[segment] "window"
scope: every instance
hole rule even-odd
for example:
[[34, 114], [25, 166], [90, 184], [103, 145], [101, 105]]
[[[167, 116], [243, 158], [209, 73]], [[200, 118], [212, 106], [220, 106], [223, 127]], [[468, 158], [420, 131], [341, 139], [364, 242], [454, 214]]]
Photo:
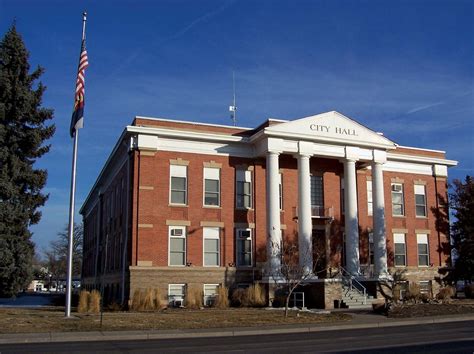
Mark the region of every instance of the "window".
[[218, 290], [219, 284], [204, 284], [203, 288], [204, 300], [204, 305], [207, 306], [211, 306], [214, 302], [218, 294]]
[[372, 185], [372, 181], [367, 181], [366, 186], [367, 184], [367, 199], [368, 215], [373, 215], [373, 204]]
[[315, 207], [324, 207], [323, 190], [323, 177], [321, 176], [311, 176], [310, 183], [311, 181], [311, 206]]
[[418, 254], [418, 265], [421, 266], [428, 266], [429, 264], [429, 255], [428, 238], [428, 234], [417, 234]]
[[220, 229], [216, 227], [203, 227], [203, 240], [204, 244], [203, 248], [204, 252], [204, 257], [203, 266], [220, 266], [220, 246], [219, 237]]
[[220, 169], [216, 168], [204, 168], [204, 206], [220, 206]]
[[414, 185], [415, 200], [416, 216], [419, 217], [425, 217], [427, 216], [426, 209], [426, 201], [425, 186], [423, 185]]
[[392, 183], [391, 187], [392, 193], [391, 191], [392, 197], [392, 214], [395, 216], [403, 216], [404, 214], [404, 202], [403, 189], [403, 185], [398, 183]]
[[252, 266], [252, 234], [251, 229], [237, 229], [236, 234], [237, 240], [236, 238], [237, 262], [237, 266]]
[[169, 304], [176, 307], [180, 307], [183, 306], [184, 299], [185, 295], [185, 284], [169, 284], [168, 289], [168, 296]]
[[183, 226], [169, 226], [169, 266], [186, 266], [186, 228]]
[[374, 265], [374, 245], [373, 234], [371, 231], [369, 234], [369, 263], [370, 265]]
[[237, 208], [245, 208], [249, 209], [252, 208], [252, 172], [245, 170], [236, 170], [236, 204]]
[[180, 204], [184, 205], [187, 204], [187, 166], [175, 165], [170, 165], [170, 204]]
[[283, 210], [283, 187], [282, 182], [283, 184], [283, 178], [281, 173], [279, 173], [279, 206], [280, 210]]
[[406, 266], [406, 251], [405, 238], [405, 234], [399, 233], [395, 233], [394, 236], [394, 242], [395, 250], [394, 254], [395, 266]]

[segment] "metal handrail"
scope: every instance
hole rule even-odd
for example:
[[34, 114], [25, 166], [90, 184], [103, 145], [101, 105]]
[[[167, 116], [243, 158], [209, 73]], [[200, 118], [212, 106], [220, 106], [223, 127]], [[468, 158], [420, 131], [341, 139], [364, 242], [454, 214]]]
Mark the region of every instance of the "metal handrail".
[[[344, 268], [340, 267], [342, 277], [343, 281], [347, 282], [348, 287], [349, 285], [349, 290], [351, 290], [355, 289], [359, 294], [363, 295], [364, 299], [363, 305], [367, 304], [366, 303], [367, 297], [367, 291], [365, 287], [351, 274]], [[354, 284], [355, 282], [356, 286]]]

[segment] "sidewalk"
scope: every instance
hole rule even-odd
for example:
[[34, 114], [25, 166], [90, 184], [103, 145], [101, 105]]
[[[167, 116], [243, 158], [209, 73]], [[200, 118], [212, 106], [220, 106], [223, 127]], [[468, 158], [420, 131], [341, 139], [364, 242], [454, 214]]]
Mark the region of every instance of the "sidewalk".
[[102, 331], [80, 332], [60, 332], [30, 333], [0, 334], [0, 344], [25, 343], [66, 342], [81, 341], [139, 340], [186, 338], [198, 338], [232, 336], [262, 335], [271, 334], [316, 332], [352, 329], [363, 329], [440, 323], [468, 321], [474, 320], [474, 314], [424, 317], [400, 319], [393, 319], [369, 313], [359, 312], [348, 312], [353, 318], [349, 323], [323, 323], [306, 325], [286, 325], [258, 327], [218, 328], [200, 329], [164, 330], [124, 331]]

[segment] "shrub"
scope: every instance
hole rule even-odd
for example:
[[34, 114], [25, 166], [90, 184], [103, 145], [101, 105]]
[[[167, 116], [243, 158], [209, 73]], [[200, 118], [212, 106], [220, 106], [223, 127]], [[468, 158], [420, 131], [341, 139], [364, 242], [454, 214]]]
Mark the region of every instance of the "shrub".
[[99, 291], [97, 290], [92, 290], [89, 297], [88, 308], [89, 312], [98, 314], [100, 311], [101, 296]]
[[393, 302], [396, 303], [398, 303], [401, 297], [401, 285], [399, 284], [397, 284], [393, 286], [392, 293]]
[[110, 312], [113, 312], [122, 311], [122, 306], [116, 302], [114, 300], [113, 302], [107, 305], [106, 310]]
[[86, 313], [88, 312], [89, 302], [90, 292], [86, 290], [82, 290], [80, 293], [79, 298], [79, 302], [77, 310], [80, 313]]
[[405, 299], [407, 301], [412, 301], [415, 303], [421, 301], [421, 293], [420, 286], [416, 283], [410, 283], [408, 288], [406, 292]]
[[153, 310], [155, 309], [154, 292], [152, 289], [148, 288], [145, 292], [141, 297], [143, 300], [142, 304], [141, 309], [147, 311]]
[[436, 297], [436, 299], [441, 301], [442, 302], [447, 302], [455, 295], [455, 291], [453, 287], [449, 286], [447, 286], [442, 288], [441, 287]]
[[375, 313], [382, 314], [386, 314], [387, 310], [387, 308], [384, 300], [376, 300], [372, 302], [372, 308]]
[[474, 298], [474, 284], [470, 284], [468, 285], [466, 284], [464, 288], [464, 290], [466, 298]]
[[266, 298], [265, 293], [263, 287], [259, 284], [254, 284], [246, 289], [246, 297], [248, 304], [247, 306], [260, 307], [262, 307], [266, 305]]
[[229, 306], [229, 297], [228, 288], [222, 285], [218, 287], [217, 294], [213, 307], [215, 307], [221, 309], [228, 308]]
[[131, 309], [134, 311], [139, 311], [142, 307], [143, 306], [142, 293], [140, 289], [136, 289], [133, 294], [131, 304]]
[[203, 291], [197, 288], [188, 287], [186, 293], [186, 307], [192, 309], [199, 309], [199, 308], [203, 307]]
[[167, 303], [166, 303], [160, 290], [160, 289], [155, 288], [157, 289], [154, 289], [154, 308], [158, 310], [162, 309], [162, 308], [167, 306]]
[[241, 288], [237, 288], [232, 292], [231, 301], [232, 306], [240, 307], [241, 306], [248, 306], [248, 300], [247, 293], [246, 289]]

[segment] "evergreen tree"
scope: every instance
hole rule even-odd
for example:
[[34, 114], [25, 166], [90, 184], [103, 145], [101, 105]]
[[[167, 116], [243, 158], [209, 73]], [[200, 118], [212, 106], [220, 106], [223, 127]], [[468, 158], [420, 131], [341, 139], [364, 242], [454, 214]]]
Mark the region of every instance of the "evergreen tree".
[[454, 215], [456, 219], [452, 226], [452, 232], [453, 246], [456, 252], [455, 271], [458, 279], [474, 280], [474, 179], [470, 176], [466, 176], [465, 183], [459, 180], [453, 180], [454, 191], [451, 195], [451, 208], [454, 209]]
[[42, 96], [46, 88], [40, 83], [34, 85], [44, 71], [40, 66], [30, 74], [29, 54], [14, 24], [8, 31], [0, 43], [0, 296], [12, 296], [28, 284], [32, 274], [32, 260], [34, 253], [34, 246], [28, 226], [38, 223], [41, 217], [38, 208], [44, 205], [48, 197], [40, 192], [47, 180], [47, 171], [34, 168], [34, 161], [49, 151], [50, 145], [43, 145], [44, 141], [52, 137], [55, 130], [54, 125], [46, 125], [47, 121], [53, 118], [53, 110], [41, 107]]

